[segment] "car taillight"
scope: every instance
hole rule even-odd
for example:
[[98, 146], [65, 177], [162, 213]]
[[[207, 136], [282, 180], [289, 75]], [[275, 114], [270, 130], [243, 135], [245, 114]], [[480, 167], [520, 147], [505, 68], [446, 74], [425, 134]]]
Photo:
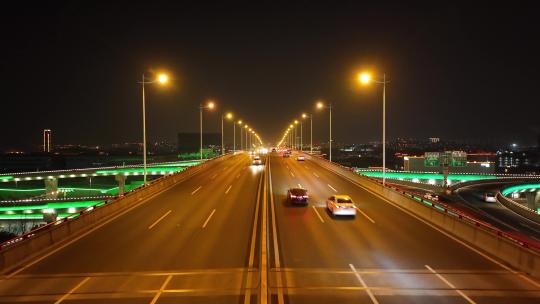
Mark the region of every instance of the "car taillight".
[[296, 195], [290, 195], [290, 198], [296, 198]]
[[304, 195], [303, 198], [308, 198], [308, 195]]

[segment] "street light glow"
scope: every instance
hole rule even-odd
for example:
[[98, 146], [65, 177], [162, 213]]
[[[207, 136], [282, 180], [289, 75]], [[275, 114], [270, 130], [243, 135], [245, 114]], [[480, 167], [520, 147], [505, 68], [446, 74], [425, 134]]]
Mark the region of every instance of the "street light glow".
[[295, 120], [294, 123], [297, 124], [299, 123], [298, 120]]
[[238, 123], [239, 125], [243, 125], [241, 124], [243, 123], [242, 120], [239, 120]]
[[227, 113], [226, 116], [227, 119], [232, 119], [233, 115], [232, 113]]
[[359, 82], [363, 83], [364, 84], [368, 84], [371, 80], [371, 75], [368, 73], [364, 73], [366, 72], [359, 74], [358, 77]]
[[306, 118], [307, 116], [304, 112], [302, 115], [302, 118]]
[[318, 109], [322, 109], [324, 106], [324, 104], [323, 103], [319, 101], [318, 103], [317, 101], [317, 107]]
[[215, 106], [215, 105], [213, 101], [209, 101], [207, 105], [207, 106], [209, 109], [213, 109]]
[[168, 83], [169, 79], [168, 75], [161, 73], [163, 74], [159, 74], [157, 79], [160, 84], [164, 84]]

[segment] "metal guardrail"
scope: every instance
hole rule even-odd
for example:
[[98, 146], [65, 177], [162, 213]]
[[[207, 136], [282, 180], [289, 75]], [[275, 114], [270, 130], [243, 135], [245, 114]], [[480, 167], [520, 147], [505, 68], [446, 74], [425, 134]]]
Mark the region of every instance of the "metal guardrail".
[[438, 212], [449, 215], [459, 220], [475, 226], [498, 236], [506, 239], [518, 245], [532, 250], [540, 254], [540, 245], [521, 237], [515, 236], [498, 229], [487, 223], [477, 219], [470, 215], [442, 203], [427, 199], [414, 193], [414, 192], [402, 189], [393, 185], [383, 184], [381, 180], [356, 173], [353, 169], [330, 161], [324, 158], [317, 156], [312, 156], [325, 161], [331, 164], [352, 172], [363, 178], [375, 183], [388, 189], [390, 189], [427, 206], [432, 208]]

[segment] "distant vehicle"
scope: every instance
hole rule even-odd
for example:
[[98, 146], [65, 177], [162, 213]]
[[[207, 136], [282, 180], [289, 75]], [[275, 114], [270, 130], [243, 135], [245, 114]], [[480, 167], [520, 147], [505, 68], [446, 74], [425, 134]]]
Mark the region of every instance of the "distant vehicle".
[[307, 190], [302, 188], [292, 188], [288, 190], [288, 201], [294, 204], [303, 204], [307, 205], [308, 203], [308, 197]]
[[260, 157], [260, 156], [257, 155], [253, 157], [253, 159], [252, 164], [255, 165], [262, 165], [262, 161]]
[[305, 161], [305, 157], [303, 156], [298, 156], [297, 159], [297, 161]]
[[276, 152], [276, 148], [272, 148], [271, 152], [272, 150], [272, 152]]
[[327, 199], [326, 204], [329, 211], [334, 215], [345, 215], [356, 216], [356, 209], [354, 204], [351, 198], [347, 195], [333, 195]]
[[286, 158], [290, 157], [290, 154], [286, 152], [284, 152], [283, 155], [284, 158]]
[[422, 196], [425, 198], [430, 200], [437, 201], [439, 200], [439, 196], [433, 193], [427, 192]]
[[492, 192], [485, 192], [484, 195], [484, 201], [487, 202], [496, 202], [496, 194]]

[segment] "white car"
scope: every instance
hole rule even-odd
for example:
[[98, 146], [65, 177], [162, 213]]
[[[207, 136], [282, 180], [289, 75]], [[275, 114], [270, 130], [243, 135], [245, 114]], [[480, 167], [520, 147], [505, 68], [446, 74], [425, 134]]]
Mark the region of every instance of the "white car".
[[329, 211], [334, 215], [343, 215], [356, 216], [356, 209], [354, 204], [351, 198], [347, 195], [333, 195], [327, 199], [326, 204]]
[[439, 199], [438, 195], [428, 192], [426, 192], [423, 197], [430, 200], [434, 201], [438, 201]]
[[262, 165], [262, 159], [261, 161], [260, 156], [254, 156], [252, 163], [254, 165]]
[[496, 194], [492, 192], [488, 192], [484, 193], [484, 201], [487, 202], [497, 202], [496, 198]]
[[303, 156], [298, 156], [297, 159], [297, 161], [304, 161], [305, 159], [305, 157]]

